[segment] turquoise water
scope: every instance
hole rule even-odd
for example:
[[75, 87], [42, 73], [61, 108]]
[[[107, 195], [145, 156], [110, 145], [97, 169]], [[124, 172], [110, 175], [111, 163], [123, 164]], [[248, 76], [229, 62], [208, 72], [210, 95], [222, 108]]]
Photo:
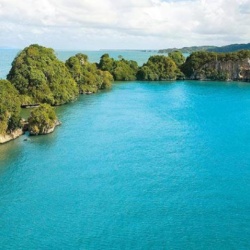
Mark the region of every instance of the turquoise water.
[[17, 49], [0, 49], [0, 79], [5, 79], [11, 67], [11, 64], [17, 54], [18, 54], [19, 50]]
[[57, 112], [62, 124], [53, 134], [47, 136], [29, 137], [29, 141], [24, 141], [25, 136], [0, 147], [0, 249], [85, 249], [89, 250], [106, 249], [250, 249], [250, 85], [245, 83], [218, 83], [185, 81], [156, 83], [142, 82], [116, 83], [111, 91], [88, 96], [81, 96], [77, 102], [57, 108]]

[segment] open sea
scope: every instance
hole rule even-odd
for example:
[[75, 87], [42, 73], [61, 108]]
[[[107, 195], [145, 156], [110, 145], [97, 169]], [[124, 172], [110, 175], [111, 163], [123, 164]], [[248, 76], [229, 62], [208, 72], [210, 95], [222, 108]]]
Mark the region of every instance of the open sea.
[[[27, 249], [71, 249], [92, 250], [139, 249], [144, 250], [179, 249], [190, 250], [227, 249], [245, 250], [250, 249], [250, 84], [239, 82], [215, 82], [180, 81], [176, 82], [115, 82], [111, 90], [79, 97], [78, 101], [57, 108], [57, 114], [62, 123], [51, 135], [32, 137], [25, 135], [16, 140], [0, 146], [0, 249], [6, 250]], [[10, 64], [16, 53], [5, 50], [0, 52], [0, 69], [4, 78], [10, 68]], [[145, 52], [134, 52], [133, 58], [141, 58], [140, 64], [147, 60]], [[66, 60], [69, 52], [57, 52], [60, 59]]]

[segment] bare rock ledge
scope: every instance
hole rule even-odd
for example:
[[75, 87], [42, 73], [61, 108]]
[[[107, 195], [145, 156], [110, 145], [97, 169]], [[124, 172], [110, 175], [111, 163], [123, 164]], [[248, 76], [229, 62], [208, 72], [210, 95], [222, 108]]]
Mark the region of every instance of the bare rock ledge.
[[4, 135], [0, 135], [0, 144], [2, 144], [10, 141], [15, 139], [24, 134], [23, 130], [20, 128], [21, 129], [16, 129], [16, 130], [9, 134]]

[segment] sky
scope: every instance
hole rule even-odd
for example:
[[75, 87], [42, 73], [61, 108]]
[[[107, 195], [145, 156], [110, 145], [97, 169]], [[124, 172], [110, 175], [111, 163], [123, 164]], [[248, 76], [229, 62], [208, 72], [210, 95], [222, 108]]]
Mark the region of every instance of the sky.
[[0, 0], [0, 47], [9, 47], [22, 48], [35, 43], [56, 49], [66, 49], [70, 50], [77, 49], [88, 50], [111, 49], [162, 49], [166, 48], [203, 45], [213, 45], [220, 46], [235, 43], [250, 43], [250, 0], [21, 0]]

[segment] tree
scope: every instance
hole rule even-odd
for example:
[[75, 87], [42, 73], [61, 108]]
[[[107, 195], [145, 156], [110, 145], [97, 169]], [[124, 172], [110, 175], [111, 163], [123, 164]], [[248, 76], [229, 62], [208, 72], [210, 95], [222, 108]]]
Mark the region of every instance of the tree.
[[99, 63], [98, 66], [99, 69], [109, 71], [112, 75], [115, 81], [129, 81], [136, 80], [136, 76], [138, 69], [138, 65], [136, 61], [130, 60], [126, 60], [120, 56], [119, 55], [119, 60], [116, 60], [112, 58], [110, 58], [108, 54], [104, 54], [101, 58]]
[[48, 104], [41, 104], [39, 107], [34, 109], [31, 113], [28, 119], [28, 128], [30, 132], [31, 135], [46, 134], [52, 132], [55, 126], [58, 125], [58, 121], [54, 108], [53, 108]]
[[172, 59], [179, 68], [185, 61], [185, 58], [181, 52], [179, 51], [175, 51], [168, 53], [168, 57]]
[[180, 77], [182, 76], [182, 74], [179, 69], [175, 63], [171, 58], [161, 55], [154, 55], [156, 56], [152, 56], [148, 59], [147, 63], [142, 66], [139, 70], [137, 74], [137, 79], [140, 80], [148, 80], [153, 81], [160, 80], [175, 80]]
[[60, 105], [76, 99], [78, 92], [77, 85], [65, 66], [63, 62], [59, 61], [56, 57], [53, 49], [47, 48], [37, 45], [30, 45], [19, 53], [12, 63], [12, 67], [7, 77], [7, 78], [16, 88], [22, 96], [22, 101], [28, 101], [29, 103], [48, 103], [52, 105]]
[[138, 66], [136, 62], [131, 60], [130, 60], [120, 59], [122, 60], [115, 61], [115, 65], [114, 69], [112, 73], [116, 81], [131, 81], [136, 80], [136, 75], [138, 70]]
[[189, 77], [196, 71], [204, 65], [209, 62], [213, 61], [217, 59], [217, 54], [213, 52], [199, 51], [198, 52], [194, 52], [188, 57], [187, 57], [186, 61], [181, 67], [182, 72], [188, 77]]
[[65, 64], [78, 86], [80, 94], [81, 93], [91, 92], [95, 92], [99, 89], [103, 89], [110, 88], [112, 84], [113, 78], [111, 74], [107, 71], [99, 70], [96, 65], [97, 64], [91, 63], [88, 60], [88, 56], [80, 53], [74, 56], [70, 57], [66, 62]]
[[238, 76], [237, 67], [233, 70], [233, 65], [240, 65], [243, 60], [250, 58], [250, 51], [246, 50], [242, 50], [242, 51], [226, 53], [221, 53], [201, 51], [192, 53], [186, 60], [186, 62], [180, 67], [182, 71], [188, 78], [197, 79], [222, 80], [235, 79], [235, 72]]
[[20, 113], [20, 100], [18, 94], [18, 92], [10, 82], [6, 80], [0, 80], [0, 134], [6, 134], [11, 132], [20, 127], [21, 127], [20, 120], [21, 120]]
[[105, 71], [109, 71], [112, 75], [112, 73], [115, 67], [115, 60], [112, 58], [110, 58], [109, 54], [104, 54], [103, 56], [102, 54], [100, 61], [98, 65], [98, 68]]

